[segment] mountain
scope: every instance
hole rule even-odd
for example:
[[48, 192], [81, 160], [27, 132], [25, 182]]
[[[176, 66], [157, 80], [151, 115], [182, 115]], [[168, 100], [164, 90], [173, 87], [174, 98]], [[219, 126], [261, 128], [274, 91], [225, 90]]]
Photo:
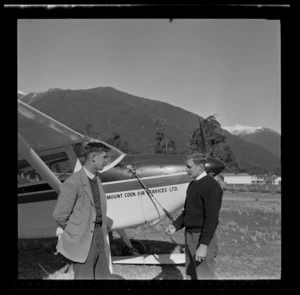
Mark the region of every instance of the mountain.
[[[57, 89], [36, 94], [33, 98], [31, 93], [22, 98], [24, 102], [28, 101], [32, 106], [77, 131], [84, 134], [89, 130], [89, 134], [94, 137], [106, 140], [111, 137], [114, 132], [119, 133], [122, 140], [126, 140], [131, 148], [142, 154], [154, 154], [154, 148], [156, 133], [155, 122], [158, 118], [162, 122], [166, 132], [166, 137], [175, 141], [178, 153], [186, 151], [189, 149], [188, 141], [193, 133], [193, 131], [199, 127], [198, 115], [167, 103], [144, 98], [128, 94], [111, 87], [97, 87], [97, 88], [82, 90], [65, 90]], [[280, 166], [280, 161], [277, 157], [258, 145], [248, 142], [224, 130], [226, 133], [228, 142], [235, 154], [238, 162], [241, 166], [241, 168], [254, 166], [266, 169], [273, 169]]]
[[235, 135], [239, 136], [239, 135], [255, 133], [255, 132], [260, 130], [264, 127], [255, 127], [245, 126], [237, 124], [234, 126], [230, 127], [226, 127], [222, 126], [222, 128], [226, 130], [232, 134]]
[[[46, 95], [52, 92], [59, 91], [63, 89], [55, 88], [51, 88], [45, 92], [37, 93], [31, 92], [26, 95], [21, 96], [19, 99], [28, 104], [31, 104], [36, 101], [42, 98]], [[18, 92], [19, 94], [19, 91]]]
[[27, 95], [27, 94], [21, 91], [19, 91], [17, 92], [18, 98], [19, 99], [23, 100], [22, 99], [23, 97]]
[[257, 144], [249, 142], [224, 130], [226, 137], [226, 142], [231, 148], [233, 152], [240, 167], [246, 171], [253, 171], [252, 167], [263, 168], [270, 171], [275, 171], [273, 170], [280, 166], [280, 159], [272, 153], [266, 149]]
[[232, 134], [238, 136], [248, 142], [256, 144], [264, 148], [276, 156], [280, 158], [281, 154], [281, 135], [275, 131], [271, 129], [263, 127], [253, 127], [238, 125], [231, 127], [221, 127], [228, 131]]

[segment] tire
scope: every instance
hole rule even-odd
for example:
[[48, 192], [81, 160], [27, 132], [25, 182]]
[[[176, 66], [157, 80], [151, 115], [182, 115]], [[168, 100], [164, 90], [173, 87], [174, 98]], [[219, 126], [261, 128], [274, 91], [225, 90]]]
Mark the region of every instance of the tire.
[[145, 245], [141, 242], [137, 240], [130, 240], [131, 244], [132, 244], [133, 248], [129, 248], [126, 244], [122, 249], [122, 252], [123, 256], [133, 256], [138, 253], [141, 255], [146, 254], [146, 249]]

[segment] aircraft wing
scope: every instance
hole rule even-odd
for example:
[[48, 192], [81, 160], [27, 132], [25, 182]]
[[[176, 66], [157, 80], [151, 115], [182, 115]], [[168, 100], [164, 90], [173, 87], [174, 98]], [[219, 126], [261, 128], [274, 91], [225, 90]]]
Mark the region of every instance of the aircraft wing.
[[82, 140], [83, 136], [77, 132], [62, 124], [50, 117], [35, 109], [29, 105], [19, 100], [18, 101], [18, 131], [30, 146], [37, 152], [50, 149], [57, 148], [61, 146], [71, 145]]
[[[48, 150], [71, 145], [81, 142], [85, 139], [85, 136], [68, 127], [25, 103], [19, 100], [18, 101], [18, 132], [27, 144], [30, 147], [37, 153], [41, 151]], [[110, 152], [111, 160], [108, 164], [101, 172], [107, 170], [117, 164], [126, 155], [116, 148], [100, 140], [96, 139], [94, 140], [98, 141], [111, 148]], [[24, 146], [18, 143], [18, 156], [24, 155]]]

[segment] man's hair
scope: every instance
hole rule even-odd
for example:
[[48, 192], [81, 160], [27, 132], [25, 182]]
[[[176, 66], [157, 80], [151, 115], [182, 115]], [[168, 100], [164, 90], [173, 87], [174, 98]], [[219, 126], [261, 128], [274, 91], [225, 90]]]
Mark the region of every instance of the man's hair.
[[94, 141], [88, 141], [90, 142], [85, 142], [83, 145], [83, 153], [86, 159], [88, 156], [88, 155], [94, 152], [107, 152], [111, 149], [108, 146], [100, 142]]
[[187, 160], [192, 160], [196, 165], [200, 165], [201, 164], [205, 165], [205, 164], [207, 161], [207, 156], [206, 154], [195, 151], [190, 154], [186, 155], [185, 158]]

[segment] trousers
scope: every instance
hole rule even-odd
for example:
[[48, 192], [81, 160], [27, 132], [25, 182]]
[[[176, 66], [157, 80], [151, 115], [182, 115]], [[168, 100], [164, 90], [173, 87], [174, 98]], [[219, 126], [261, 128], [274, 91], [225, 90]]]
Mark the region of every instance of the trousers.
[[218, 277], [215, 272], [215, 259], [218, 253], [218, 242], [216, 232], [213, 238], [210, 243], [207, 250], [207, 254], [203, 261], [200, 262], [195, 260], [195, 256], [197, 248], [198, 248], [200, 239], [201, 233], [193, 232], [193, 233], [185, 231], [185, 242], [186, 248], [185, 255], [186, 261], [185, 265], [186, 273], [186, 279], [189, 280], [213, 279], [217, 279]]
[[103, 232], [100, 226], [95, 226], [94, 234], [88, 256], [86, 261], [83, 263], [73, 262], [74, 276], [74, 280], [87, 279], [93, 280], [98, 279], [105, 279], [110, 277], [110, 271], [107, 259], [106, 259], [104, 247], [104, 239]]

